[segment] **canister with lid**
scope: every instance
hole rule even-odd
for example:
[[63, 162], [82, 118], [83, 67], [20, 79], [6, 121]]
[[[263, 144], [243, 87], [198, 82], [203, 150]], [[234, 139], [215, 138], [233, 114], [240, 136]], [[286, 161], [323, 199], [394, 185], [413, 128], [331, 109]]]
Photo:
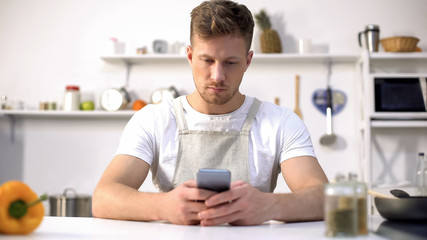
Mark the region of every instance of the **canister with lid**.
[[73, 85], [67, 85], [66, 88], [65, 95], [64, 93], [63, 110], [65, 111], [69, 111], [80, 110], [80, 91], [79, 86]]
[[358, 227], [356, 193], [354, 185], [348, 181], [346, 181], [344, 175], [338, 174], [334, 182], [329, 183], [325, 187], [325, 214], [326, 232], [326, 236], [331, 237], [343, 237], [356, 236], [358, 231], [357, 227]]
[[349, 181], [354, 185], [356, 193], [357, 204], [358, 226], [358, 234], [360, 235], [364, 235], [368, 234], [367, 217], [368, 213], [367, 206], [367, 186], [364, 182], [358, 181], [358, 177], [356, 173], [349, 173]]

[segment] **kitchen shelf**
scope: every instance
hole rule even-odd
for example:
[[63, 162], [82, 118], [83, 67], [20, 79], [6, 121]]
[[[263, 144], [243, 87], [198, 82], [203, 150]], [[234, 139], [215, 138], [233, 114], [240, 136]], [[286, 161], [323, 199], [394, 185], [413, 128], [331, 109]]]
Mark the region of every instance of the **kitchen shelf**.
[[427, 60], [427, 52], [412, 52], [408, 53], [404, 52], [401, 53], [397, 52], [380, 52], [376, 53], [370, 53], [368, 57], [372, 60], [406, 60], [410, 59], [419, 60]]
[[371, 127], [374, 128], [427, 128], [427, 121], [417, 120], [403, 120], [399, 121], [393, 120], [375, 120], [371, 121]]
[[133, 115], [137, 111], [129, 110], [124, 110], [112, 112], [104, 111], [100, 110], [88, 111], [68, 111], [54, 110], [50, 111], [30, 110], [0, 110], [0, 117], [6, 117], [10, 122], [10, 139], [13, 144], [15, 137], [15, 130], [16, 120], [20, 118], [29, 119], [60, 119], [58, 120], [67, 119], [78, 119], [93, 120], [100, 121], [98, 120], [120, 119], [129, 120]]
[[419, 120], [424, 119], [422, 120], [427, 120], [427, 113], [425, 112], [376, 112], [370, 115], [371, 119], [371, 120], [375, 120], [379, 119], [384, 120]]
[[137, 111], [128, 110], [124, 110], [112, 112], [104, 111], [100, 110], [90, 111], [51, 111], [29, 110], [0, 110], [0, 116], [23, 117], [35, 117], [54, 118], [62, 117], [93, 118], [130, 118]]
[[186, 61], [186, 55], [172, 54], [147, 54], [143, 55], [121, 55], [103, 56], [100, 58], [106, 62], [113, 63], [138, 64], [152, 62], [166, 62], [164, 61], [173, 62], [180, 62], [185, 63]]
[[288, 63], [319, 63], [331, 61], [333, 63], [350, 63], [355, 64], [360, 58], [360, 54], [329, 54], [313, 53], [311, 54], [254, 54], [253, 61], [254, 62], [273, 63], [271, 62]]
[[409, 72], [407, 73], [375, 73], [371, 74], [371, 77], [374, 78], [426, 78], [427, 76], [427, 72], [417, 73]]
[[[395, 156], [405, 151], [415, 151], [412, 149], [399, 149], [390, 154], [386, 144], [382, 144], [383, 139], [379, 136], [386, 133], [397, 138], [402, 131], [407, 132], [408, 136], [424, 131], [427, 127], [427, 112], [375, 112], [375, 78], [427, 78], [427, 52], [399, 53], [382, 52], [372, 53], [364, 52], [361, 57], [358, 67], [360, 72], [361, 82], [357, 89], [358, 100], [360, 101], [361, 113], [361, 120], [358, 124], [359, 134], [359, 141], [361, 165], [363, 175], [363, 180], [367, 182], [368, 188], [377, 187], [387, 180], [388, 172], [391, 172], [397, 161]], [[373, 212], [373, 203], [371, 200], [369, 209]], [[410, 129], [415, 129], [415, 131], [406, 131]], [[378, 173], [378, 179], [374, 177]], [[392, 174], [390, 177], [393, 180]]]
[[[346, 63], [356, 63], [360, 58], [360, 53], [352, 54], [353, 53], [345, 54], [325, 54], [321, 53], [305, 54], [284, 53], [276, 54], [270, 54], [254, 53], [253, 62], [266, 63], [320, 63], [329, 61], [333, 62]], [[106, 56], [102, 56], [101, 59], [107, 62], [114, 63], [137, 64], [162, 61], [163, 62], [186, 62], [186, 55], [170, 54], [147, 54], [145, 55], [122, 55]]]

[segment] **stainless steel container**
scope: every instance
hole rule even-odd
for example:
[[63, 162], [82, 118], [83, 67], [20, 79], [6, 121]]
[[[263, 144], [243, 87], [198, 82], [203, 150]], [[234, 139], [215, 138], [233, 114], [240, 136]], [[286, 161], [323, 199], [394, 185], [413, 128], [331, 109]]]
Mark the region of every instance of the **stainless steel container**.
[[[364, 31], [358, 33], [359, 46], [366, 48], [369, 52], [378, 52], [379, 45], [380, 39], [380, 29], [378, 25], [371, 24], [366, 26]], [[364, 42], [362, 39], [362, 35], [364, 35]]]
[[80, 195], [72, 188], [66, 188], [62, 195], [52, 196], [49, 197], [50, 211], [50, 216], [76, 217], [92, 217], [91, 196], [87, 195]]

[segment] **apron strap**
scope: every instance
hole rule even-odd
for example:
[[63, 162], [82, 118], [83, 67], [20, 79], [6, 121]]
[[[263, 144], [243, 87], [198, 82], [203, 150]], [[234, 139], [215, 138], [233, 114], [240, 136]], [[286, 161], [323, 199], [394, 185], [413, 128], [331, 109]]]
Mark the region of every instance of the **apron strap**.
[[173, 106], [175, 114], [176, 123], [179, 131], [188, 131], [188, 127], [184, 117], [183, 106], [182, 107], [181, 97], [179, 97], [173, 100]]
[[253, 102], [250, 108], [247, 116], [244, 123], [242, 128], [242, 132], [249, 132], [256, 115], [261, 104], [261, 101], [256, 98], [254, 98]]

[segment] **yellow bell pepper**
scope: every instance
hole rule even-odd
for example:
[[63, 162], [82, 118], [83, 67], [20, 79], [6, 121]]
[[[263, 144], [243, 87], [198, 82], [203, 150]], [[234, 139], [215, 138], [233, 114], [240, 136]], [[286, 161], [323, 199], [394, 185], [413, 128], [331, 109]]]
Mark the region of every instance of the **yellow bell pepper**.
[[44, 206], [40, 203], [47, 198], [46, 194], [39, 198], [31, 188], [24, 183], [19, 181], [7, 181], [0, 188], [0, 233], [11, 234], [28, 234], [35, 230], [43, 220], [44, 214]]

